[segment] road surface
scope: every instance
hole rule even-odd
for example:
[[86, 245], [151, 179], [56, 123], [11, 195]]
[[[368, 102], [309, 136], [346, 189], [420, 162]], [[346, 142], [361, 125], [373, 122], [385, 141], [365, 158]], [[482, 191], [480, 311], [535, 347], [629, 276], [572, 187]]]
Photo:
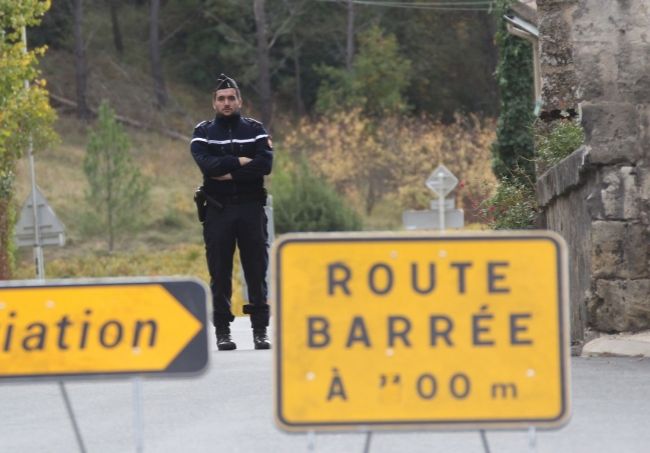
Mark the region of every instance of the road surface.
[[[144, 430], [142, 439], [144, 452], [217, 452], [240, 453], [267, 452], [327, 452], [338, 453], [363, 452], [366, 438], [364, 433], [341, 434], [317, 433], [310, 444], [306, 434], [287, 434], [275, 428], [272, 411], [272, 355], [270, 351], [254, 351], [248, 320], [238, 319], [234, 325], [234, 337], [238, 345], [238, 351], [218, 352], [213, 344], [208, 371], [199, 377], [186, 379], [168, 378], [144, 379], [142, 385]], [[572, 358], [572, 418], [566, 427], [552, 431], [537, 431], [536, 450], [531, 450], [527, 431], [488, 431], [487, 436], [491, 453], [549, 452], [588, 453], [608, 452], [641, 453], [650, 451], [650, 358]], [[0, 385], [0, 452], [72, 452], [79, 451], [57, 382], [5, 382]], [[136, 452], [136, 439], [134, 423], [134, 386], [131, 379], [67, 381], [66, 385], [87, 452]], [[374, 453], [401, 452], [418, 453], [484, 452], [478, 431], [442, 432], [382, 432], [373, 433], [369, 450]]]

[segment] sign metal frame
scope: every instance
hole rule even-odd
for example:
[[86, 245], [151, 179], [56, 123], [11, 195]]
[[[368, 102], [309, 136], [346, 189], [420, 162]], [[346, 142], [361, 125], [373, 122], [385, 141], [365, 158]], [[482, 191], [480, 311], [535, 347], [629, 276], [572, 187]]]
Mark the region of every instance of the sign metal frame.
[[[560, 428], [567, 423], [571, 416], [569, 347], [568, 270], [568, 255], [566, 243], [560, 235], [551, 231], [508, 231], [438, 234], [430, 232], [368, 233], [294, 233], [281, 236], [274, 244], [271, 256], [273, 277], [272, 299], [274, 311], [274, 358], [273, 385], [274, 417], [276, 424], [280, 429], [290, 432], [333, 431], [415, 430], [439, 430], [516, 429], [535, 427], [546, 429]], [[369, 420], [313, 422], [291, 421], [284, 418], [283, 397], [284, 392], [291, 392], [291, 388], [283, 388], [282, 363], [283, 340], [282, 309], [282, 250], [288, 245], [298, 243], [392, 242], [429, 241], [523, 241], [540, 239], [550, 241], [556, 249], [557, 301], [558, 331], [561, 409], [558, 415], [552, 419], [526, 418], [500, 419], [424, 420], [420, 419], [391, 421], [387, 420], [375, 421]]]

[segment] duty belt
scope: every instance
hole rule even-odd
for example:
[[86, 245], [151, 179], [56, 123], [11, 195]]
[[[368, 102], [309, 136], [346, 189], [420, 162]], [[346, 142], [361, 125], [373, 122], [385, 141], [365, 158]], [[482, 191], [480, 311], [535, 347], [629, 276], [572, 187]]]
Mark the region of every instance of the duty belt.
[[227, 205], [240, 204], [257, 201], [265, 204], [266, 200], [266, 192], [265, 190], [262, 192], [244, 193], [240, 194], [230, 195], [215, 194], [212, 198], [223, 205]]

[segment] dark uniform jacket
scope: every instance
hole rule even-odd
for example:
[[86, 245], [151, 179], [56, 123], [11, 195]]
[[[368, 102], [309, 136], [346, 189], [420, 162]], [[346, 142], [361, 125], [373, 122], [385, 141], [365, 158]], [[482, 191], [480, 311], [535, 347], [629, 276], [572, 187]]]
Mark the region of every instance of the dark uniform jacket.
[[[237, 114], [227, 117], [218, 117], [211, 121], [204, 121], [196, 126], [191, 142], [191, 152], [204, 177], [203, 186], [206, 193], [217, 200], [227, 203], [235, 203], [257, 199], [264, 201], [266, 197], [264, 186], [264, 176], [271, 172], [273, 156], [268, 134], [260, 122]], [[221, 175], [232, 174], [232, 180], [218, 181], [210, 177]], [[237, 159], [242, 156], [250, 158], [253, 160], [242, 166]]]

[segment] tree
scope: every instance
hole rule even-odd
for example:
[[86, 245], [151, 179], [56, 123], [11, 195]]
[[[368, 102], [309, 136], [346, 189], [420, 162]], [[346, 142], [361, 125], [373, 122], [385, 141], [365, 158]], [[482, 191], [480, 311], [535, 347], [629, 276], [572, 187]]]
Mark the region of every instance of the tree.
[[76, 89], [77, 105], [77, 114], [79, 118], [86, 119], [90, 117], [90, 110], [88, 107], [86, 95], [87, 93], [87, 64], [85, 50], [86, 43], [83, 37], [83, 6], [84, 0], [74, 0], [74, 44], [75, 66]]
[[23, 27], [36, 25], [50, 6], [50, 1], [23, 0], [23, 1], [0, 1], [0, 279], [10, 279], [12, 263], [12, 236], [15, 217], [14, 206], [14, 184], [16, 163], [30, 144], [36, 149], [44, 147], [56, 138], [52, 126], [55, 119], [55, 112], [50, 107], [44, 81], [40, 80], [37, 65], [37, 57], [43, 55], [45, 48], [39, 48], [26, 52], [26, 45], [22, 35]]
[[523, 39], [511, 35], [507, 32], [505, 20], [502, 18], [512, 0], [500, 0], [495, 13], [500, 18], [499, 26], [496, 37], [497, 45], [499, 49], [499, 61], [497, 69], [497, 78], [501, 93], [501, 109], [497, 126], [497, 139], [492, 146], [494, 171], [498, 178], [511, 177], [517, 178], [522, 177], [524, 181], [535, 181], [533, 160], [534, 156], [534, 141], [532, 127], [534, 118], [533, 107], [533, 61], [531, 45]]
[[121, 29], [120, 24], [118, 12], [120, 4], [119, 5], [119, 0], [107, 0], [110, 14], [111, 22], [111, 26], [113, 38], [114, 45], [116, 50], [120, 56], [124, 53], [124, 48]]
[[494, 73], [496, 62], [492, 30], [494, 19], [485, 11], [465, 11], [439, 10], [429, 11], [418, 9], [395, 8], [382, 18], [381, 25], [388, 32], [395, 34], [404, 56], [412, 62], [410, 84], [404, 94], [415, 113], [426, 113], [439, 117], [446, 123], [453, 122], [455, 113], [479, 113], [491, 116], [498, 112], [498, 93]]
[[164, 108], [167, 104], [168, 98], [162, 66], [160, 46], [159, 31], [160, 0], [151, 0], [150, 10], [149, 35], [150, 59], [153, 82], [157, 105]]
[[352, 71], [352, 67], [354, 59], [354, 41], [355, 37], [354, 14], [354, 5], [352, 0], [347, 0], [347, 21], [346, 44], [346, 69], [348, 72]]
[[138, 225], [138, 216], [146, 206], [149, 193], [149, 185], [143, 178], [138, 168], [134, 165], [129, 151], [130, 145], [128, 137], [121, 126], [116, 120], [114, 113], [105, 100], [100, 106], [97, 125], [90, 135], [84, 165], [84, 169], [89, 185], [86, 197], [91, 208], [91, 215], [98, 215], [97, 226], [108, 234], [108, 250], [113, 251], [116, 236]]
[[323, 66], [321, 72], [326, 78], [319, 89], [318, 106], [319, 111], [324, 112], [332, 111], [341, 108], [360, 108], [367, 114], [378, 117], [387, 112], [404, 111], [407, 107], [403, 94], [409, 83], [410, 61], [400, 55], [398, 45], [394, 35], [385, 34], [378, 26], [374, 26], [359, 35], [359, 50], [354, 59], [351, 72], [341, 68]]
[[265, 0], [254, 0], [254, 13], [256, 28], [258, 75], [258, 89], [261, 105], [261, 117], [262, 121], [267, 127], [271, 127], [272, 113], [271, 82], [270, 67], [269, 46], [267, 29], [268, 27], [265, 6]]

